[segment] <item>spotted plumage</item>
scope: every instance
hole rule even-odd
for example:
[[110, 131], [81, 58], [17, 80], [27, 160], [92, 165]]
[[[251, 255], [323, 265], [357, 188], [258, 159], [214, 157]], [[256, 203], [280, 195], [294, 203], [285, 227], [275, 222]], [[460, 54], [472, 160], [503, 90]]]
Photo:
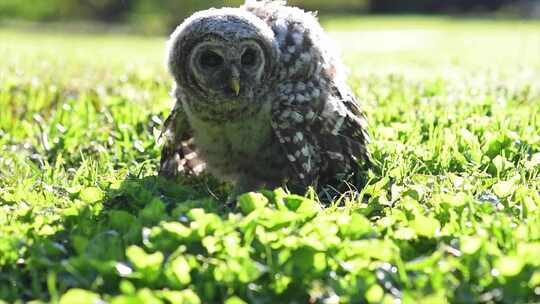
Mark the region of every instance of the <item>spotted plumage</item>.
[[302, 192], [309, 186], [336, 186], [369, 162], [367, 124], [365, 117], [346, 82], [346, 75], [336, 51], [313, 14], [277, 1], [251, 1], [240, 8], [213, 9], [197, 13], [180, 25], [170, 37], [168, 59], [169, 69], [175, 80], [174, 96], [177, 102], [165, 125], [165, 142], [162, 153], [160, 174], [169, 177], [185, 174], [197, 175], [206, 170], [222, 179], [236, 183], [238, 193], [264, 187], [288, 186], [292, 190]]

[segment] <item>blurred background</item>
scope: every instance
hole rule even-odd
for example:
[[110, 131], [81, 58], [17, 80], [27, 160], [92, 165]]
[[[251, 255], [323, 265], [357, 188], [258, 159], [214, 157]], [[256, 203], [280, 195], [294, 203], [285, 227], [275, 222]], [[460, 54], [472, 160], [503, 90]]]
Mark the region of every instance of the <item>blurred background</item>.
[[[168, 32], [184, 18], [195, 11], [211, 7], [236, 6], [242, 4], [244, 0], [101, 0], [41, 0], [37, 1], [13, 0], [0, 0], [0, 24], [17, 20], [52, 23], [70, 21], [98, 21], [102, 23], [114, 23], [126, 26], [131, 31], [148, 34], [163, 34]], [[385, 14], [443, 14], [455, 16], [475, 16], [503, 18], [540, 18], [540, 0], [534, 0], [388, 0], [289, 0], [288, 3], [311, 10], [318, 11], [320, 15]]]

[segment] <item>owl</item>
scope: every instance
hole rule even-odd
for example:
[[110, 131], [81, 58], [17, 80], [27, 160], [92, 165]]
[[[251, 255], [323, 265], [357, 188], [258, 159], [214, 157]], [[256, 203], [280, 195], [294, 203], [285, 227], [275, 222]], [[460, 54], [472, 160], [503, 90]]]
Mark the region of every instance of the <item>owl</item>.
[[250, 1], [238, 8], [211, 9], [196, 13], [187, 19], [173, 32], [168, 43], [168, 67], [175, 84], [172, 94], [177, 101], [164, 126], [164, 139], [159, 174], [169, 178], [175, 178], [180, 175], [198, 175], [206, 171], [221, 180], [235, 183], [233, 195], [258, 189], [285, 186], [293, 192], [300, 193], [311, 186], [340, 188], [344, 182], [369, 163], [367, 123], [365, 116], [346, 82], [346, 72], [331, 42], [313, 14], [277, 1]]

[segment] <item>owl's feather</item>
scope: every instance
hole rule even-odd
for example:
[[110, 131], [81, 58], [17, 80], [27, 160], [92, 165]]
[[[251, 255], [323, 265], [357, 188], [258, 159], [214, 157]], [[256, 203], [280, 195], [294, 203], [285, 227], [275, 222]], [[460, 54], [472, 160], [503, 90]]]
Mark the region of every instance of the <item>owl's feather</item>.
[[175, 178], [181, 174], [196, 176], [203, 172], [206, 167], [205, 162], [199, 158], [194, 142], [193, 133], [181, 104], [177, 103], [169, 116], [164, 123], [164, 127], [162, 135], [164, 141], [161, 154], [161, 159], [159, 175], [169, 178]]

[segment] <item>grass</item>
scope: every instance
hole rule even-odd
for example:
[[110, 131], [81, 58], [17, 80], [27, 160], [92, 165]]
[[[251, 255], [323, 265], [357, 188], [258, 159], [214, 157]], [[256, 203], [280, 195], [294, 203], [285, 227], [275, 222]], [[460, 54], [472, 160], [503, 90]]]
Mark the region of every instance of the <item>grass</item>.
[[162, 122], [172, 104], [168, 94], [172, 83], [162, 66], [165, 38], [0, 29], [0, 209], [0, 298], [7, 302], [122, 303], [396, 303], [527, 303], [540, 302], [540, 95], [540, 23], [532, 22], [409, 17], [327, 18], [324, 23], [340, 46], [351, 72], [350, 82], [368, 115], [373, 141], [370, 148], [375, 160], [366, 188], [323, 209], [312, 193], [300, 196], [273, 189], [242, 196], [239, 211], [223, 210], [220, 205], [228, 189], [210, 180], [187, 180], [177, 185], [155, 177], [159, 154], [157, 139]]

